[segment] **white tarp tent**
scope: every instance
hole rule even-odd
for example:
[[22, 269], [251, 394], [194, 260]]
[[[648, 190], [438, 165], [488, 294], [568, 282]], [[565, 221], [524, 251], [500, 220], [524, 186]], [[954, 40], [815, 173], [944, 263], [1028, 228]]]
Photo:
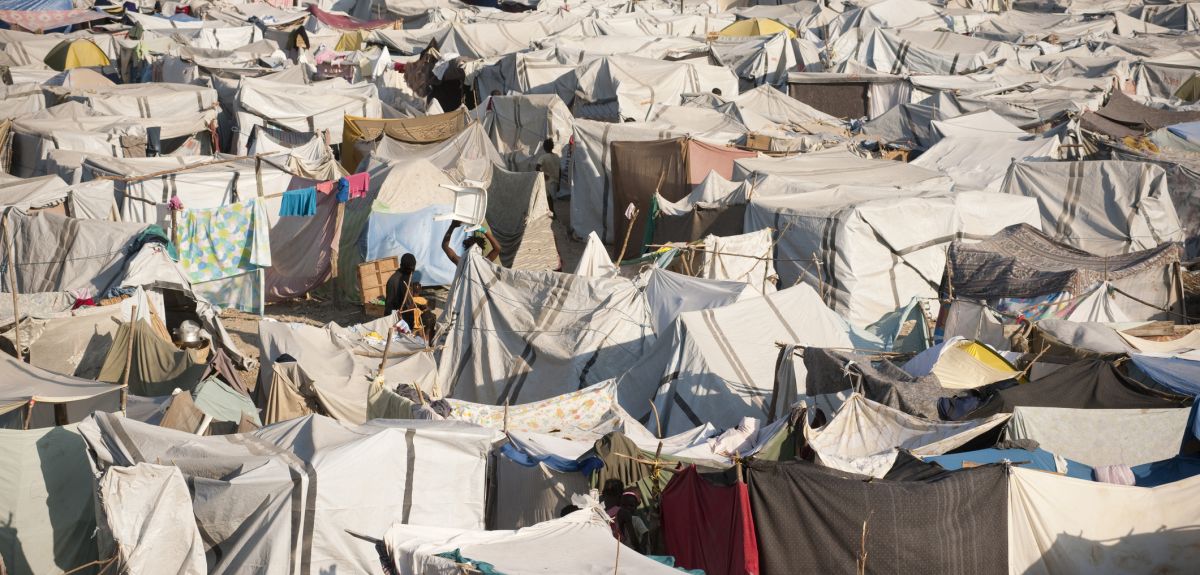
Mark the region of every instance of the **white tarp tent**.
[[80, 426], [99, 470], [167, 460], [181, 471], [191, 487], [195, 519], [208, 545], [209, 573], [261, 572], [299, 574], [339, 571], [370, 573], [378, 568], [378, 554], [372, 544], [354, 535], [378, 533], [395, 523], [480, 530], [484, 525], [487, 457], [498, 434], [492, 430], [458, 422], [377, 420], [356, 427], [319, 416], [300, 417], [246, 434], [203, 437], [99, 413]]
[[1055, 454], [1094, 467], [1108, 465], [1136, 465], [1169, 459], [1178, 455], [1186, 437], [1191, 431], [1188, 425], [1191, 408], [1137, 409], [1081, 409], [1017, 406], [1007, 429], [1007, 437], [1011, 439], [1031, 439], [1037, 441], [1042, 448]]
[[131, 575], [149, 575], [153, 573], [173, 573], [177, 575], [203, 575], [207, 573], [203, 543], [193, 515], [191, 497], [183, 475], [177, 467], [143, 463], [128, 467], [111, 467], [99, 479], [98, 500], [102, 507], [103, 532], [115, 545], [123, 569]]

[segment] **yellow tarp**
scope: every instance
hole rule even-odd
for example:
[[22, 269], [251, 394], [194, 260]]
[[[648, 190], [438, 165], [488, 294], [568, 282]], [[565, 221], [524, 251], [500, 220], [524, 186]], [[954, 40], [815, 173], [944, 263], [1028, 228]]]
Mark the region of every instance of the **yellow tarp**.
[[792, 29], [778, 21], [765, 18], [754, 18], [737, 21], [721, 30], [717, 35], [732, 37], [748, 37], [772, 35], [782, 32], [786, 32], [790, 38], [796, 38], [796, 34]]
[[444, 141], [458, 134], [466, 127], [468, 118], [464, 107], [451, 112], [430, 116], [394, 119], [369, 118], [345, 115], [344, 122], [343, 139], [341, 149], [342, 166], [352, 174], [357, 168], [362, 158], [359, 151], [355, 149], [355, 143], [361, 141], [372, 141], [385, 134], [392, 138], [408, 143], [424, 144]]
[[61, 71], [84, 67], [102, 67], [110, 65], [110, 60], [94, 42], [86, 39], [77, 39], [63, 42], [52, 48], [43, 61], [54, 70]]
[[1016, 368], [1001, 356], [986, 346], [974, 341], [967, 340], [958, 342], [942, 352], [932, 371], [938, 378], [940, 384], [945, 388], [960, 389], [971, 389], [997, 382], [1015, 378], [1023, 383], [1024, 379]]

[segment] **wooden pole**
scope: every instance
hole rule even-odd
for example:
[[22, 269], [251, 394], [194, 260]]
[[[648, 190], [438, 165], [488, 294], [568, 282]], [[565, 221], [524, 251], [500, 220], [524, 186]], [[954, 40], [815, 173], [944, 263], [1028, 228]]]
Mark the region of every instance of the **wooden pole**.
[[32, 415], [32, 411], [34, 406], [35, 400], [30, 400], [26, 406], [24, 419], [23, 424], [23, 429], [28, 431]]
[[[138, 305], [133, 304], [131, 314], [131, 319], [127, 324], [129, 329], [127, 343], [127, 349], [122, 384], [127, 392], [128, 389], [135, 335], [136, 324], [138, 311]], [[127, 393], [122, 395], [122, 411], [124, 411], [126, 398]]]
[[19, 302], [15, 271], [15, 252], [8, 228], [10, 209], [5, 211], [0, 227], [0, 233], [4, 234], [5, 249], [8, 261], [7, 270], [8, 283], [12, 298], [15, 346], [18, 360], [24, 361], [21, 337], [21, 321], [19, 309]]
[[632, 230], [632, 227], [640, 211], [634, 206], [632, 212], [632, 217], [629, 218], [625, 235], [622, 247], [616, 262], [618, 269], [624, 259], [624, 255], [626, 251], [630, 238]]

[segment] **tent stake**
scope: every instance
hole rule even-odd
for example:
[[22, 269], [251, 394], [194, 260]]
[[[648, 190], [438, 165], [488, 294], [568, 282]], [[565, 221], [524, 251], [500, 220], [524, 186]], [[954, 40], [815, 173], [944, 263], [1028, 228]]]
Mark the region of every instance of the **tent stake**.
[[0, 228], [0, 233], [4, 233], [4, 238], [8, 260], [7, 273], [9, 286], [12, 298], [14, 326], [15, 347], [18, 361], [24, 361], [21, 338], [21, 326], [19, 310], [19, 301], [15, 275], [15, 251], [13, 247], [13, 242], [8, 235], [8, 227], [10, 210], [5, 211]]

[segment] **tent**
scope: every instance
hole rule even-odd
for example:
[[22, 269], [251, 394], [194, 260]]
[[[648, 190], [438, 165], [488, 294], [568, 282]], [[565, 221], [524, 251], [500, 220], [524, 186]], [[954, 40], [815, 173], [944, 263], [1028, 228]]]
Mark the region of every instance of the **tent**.
[[1009, 414], [998, 414], [990, 417], [964, 422], [943, 422], [912, 416], [867, 399], [860, 394], [854, 393], [823, 428], [807, 430], [808, 446], [816, 453], [817, 461], [827, 467], [874, 477], [883, 477], [896, 461], [897, 449], [906, 449], [918, 456], [943, 454], [968, 444], [973, 440], [992, 432], [998, 432], [1009, 419]]
[[378, 420], [361, 426], [343, 424], [320, 416], [309, 416], [270, 426], [249, 434], [203, 437], [97, 413], [80, 429], [100, 471], [160, 460], [173, 462], [192, 488], [192, 502], [196, 524], [206, 536], [209, 573], [239, 573], [249, 569], [281, 569], [291, 572], [347, 569], [368, 572], [378, 567], [378, 555], [373, 545], [354, 534], [378, 533], [397, 521], [432, 528], [480, 529], [484, 524], [486, 460], [497, 433], [462, 423]]
[[978, 341], [959, 337], [948, 339], [940, 344], [923, 352], [904, 364], [903, 369], [914, 376], [921, 377], [930, 374], [935, 375], [941, 386], [950, 389], [974, 389], [1007, 380], [1025, 380], [1025, 376], [1003, 356], [990, 347]]
[[7, 354], [0, 354], [0, 423], [4, 427], [19, 429], [30, 429], [75, 423], [86, 417], [92, 410], [117, 411], [122, 410], [122, 396], [125, 392], [124, 386], [56, 374], [24, 363]]
[[1200, 487], [1200, 479], [1192, 478], [1153, 488], [1095, 483], [1017, 467], [1010, 471], [1008, 493], [1008, 561], [1010, 573], [1047, 574], [1073, 570], [1084, 564], [1090, 573], [1113, 574], [1127, 572], [1131, 561], [1136, 563], [1137, 568], [1164, 571], [1187, 569], [1199, 559], [1192, 544], [1197, 534], [1194, 518], [1199, 511], [1195, 494]]
[[736, 21], [718, 32], [719, 36], [739, 37], [772, 35], [782, 32], [786, 33], [789, 38], [795, 38], [796, 34], [793, 30], [779, 21], [766, 18], [749, 18]]
[[1013, 162], [1001, 187], [1003, 193], [1036, 198], [1040, 208], [1042, 227], [1056, 241], [1103, 256], [1117, 255], [1153, 248], [1164, 242], [1180, 242], [1185, 239], [1168, 188], [1165, 172], [1160, 167], [1146, 163], [1114, 161], [1084, 161], [1080, 162]]
[[[1167, 242], [1145, 250], [1118, 255], [1102, 256], [1060, 243], [1031, 225], [1014, 225], [981, 242], [973, 243], [957, 241], [950, 245], [940, 292], [960, 299], [983, 301], [998, 309], [1020, 313], [1032, 319], [1055, 316], [1062, 320], [1075, 313], [1089, 316], [1095, 314], [1089, 307], [1096, 307], [1106, 310], [1105, 316], [1134, 320], [1166, 317], [1160, 308], [1170, 309], [1177, 301], [1172, 268], [1180, 256], [1180, 245]], [[1091, 302], [1091, 293], [1101, 301]], [[1132, 298], [1154, 304], [1148, 306]]]
[[[161, 319], [149, 318], [123, 323], [114, 336], [98, 378], [102, 382], [114, 383], [129, 382], [131, 393], [143, 396], [169, 395], [175, 388], [189, 391], [199, 383], [207, 368], [205, 361], [193, 355], [191, 351], [178, 349], [172, 342]], [[126, 377], [126, 365], [129, 372]]]
[[100, 48], [93, 41], [86, 39], [77, 39], [62, 42], [53, 48], [45, 57], [44, 61], [46, 65], [55, 70], [61, 71], [83, 67], [102, 67], [110, 65], [110, 60]]
[[984, 403], [965, 417], [971, 419], [990, 416], [994, 414], [1011, 412], [1019, 406], [1089, 409], [1166, 409], [1190, 406], [1191, 398], [1150, 388], [1124, 375], [1115, 364], [1105, 361], [1093, 359], [1076, 362], [1026, 384], [997, 391]]
[[511, 270], [495, 266], [473, 250], [461, 261], [438, 327], [446, 336], [437, 373], [441, 393], [447, 397], [495, 405], [527, 403], [549, 398], [618, 376], [641, 356], [653, 339], [652, 319], [638, 288], [626, 278], [589, 277], [551, 272]]
[[760, 551], [760, 568], [763, 575], [780, 575], [799, 571], [831, 573], [854, 572], [857, 565], [863, 573], [876, 574], [906, 572], [1008, 574], [1009, 539], [1005, 516], [1008, 493], [1006, 468], [992, 465], [943, 474], [932, 479], [913, 481], [868, 480], [862, 476], [826, 469], [806, 462], [776, 463], [752, 463], [746, 471], [751, 508]]
[[465, 108], [446, 113], [418, 118], [402, 118], [392, 119], [360, 117], [347, 114], [344, 118], [344, 126], [342, 132], [342, 165], [349, 171], [357, 170], [366, 150], [373, 150], [374, 146], [368, 143], [378, 140], [384, 134], [394, 139], [410, 143], [421, 144], [440, 142], [453, 137], [465, 128], [468, 117]]
[[1069, 408], [1016, 406], [1005, 436], [1010, 439], [1032, 439], [1048, 451], [1093, 467], [1105, 465], [1137, 465], [1171, 458], [1181, 453], [1181, 449], [1196, 450], [1189, 426], [1190, 408], [1116, 409], [1075, 409]]
[[101, 532], [113, 542], [120, 561], [131, 573], [146, 573], [164, 568], [179, 575], [201, 575], [207, 572], [204, 554], [204, 544], [194, 519], [190, 494], [182, 473], [177, 467], [143, 463], [127, 467], [111, 467], [99, 480], [98, 500], [102, 507]]
[[382, 538], [387, 551], [387, 565], [400, 575], [415, 575], [434, 572], [455, 572], [466, 566], [487, 566], [489, 570], [514, 575], [554, 572], [560, 573], [593, 571], [603, 565], [606, 573], [625, 575], [670, 575], [678, 572], [673, 568], [639, 554], [614, 540], [604, 512], [596, 501], [585, 502], [582, 509], [564, 517], [547, 521], [515, 531], [479, 531], [459, 529], [445, 529], [397, 524], [388, 529]]
[[809, 346], [803, 350], [803, 360], [807, 375], [803, 396], [820, 396], [853, 390], [862, 394], [865, 398], [908, 414], [932, 420], [939, 419], [938, 403], [941, 398], [953, 395], [956, 391], [942, 387], [936, 376], [915, 377], [905, 372], [886, 358], [873, 358], [868, 355]]
[[807, 193], [757, 194], [747, 207], [746, 228], [749, 232], [770, 228], [775, 242], [774, 258], [780, 285], [789, 286], [802, 281], [818, 289], [832, 309], [845, 315], [852, 325], [863, 327], [904, 306], [912, 296], [933, 297], [946, 266], [946, 251], [955, 239], [982, 240], [1012, 224], [1037, 222], [1036, 204], [1030, 200], [1018, 201], [1007, 195], [979, 192], [937, 193], [892, 189], [841, 186]]
[[4, 516], [4, 528], [0, 530], [0, 553], [7, 571], [15, 575], [39, 575], [47, 573], [63, 573], [97, 559], [98, 551], [93, 537], [96, 527], [93, 480], [85, 445], [75, 425], [25, 431], [0, 429], [0, 455], [6, 463], [0, 473], [0, 516]]

